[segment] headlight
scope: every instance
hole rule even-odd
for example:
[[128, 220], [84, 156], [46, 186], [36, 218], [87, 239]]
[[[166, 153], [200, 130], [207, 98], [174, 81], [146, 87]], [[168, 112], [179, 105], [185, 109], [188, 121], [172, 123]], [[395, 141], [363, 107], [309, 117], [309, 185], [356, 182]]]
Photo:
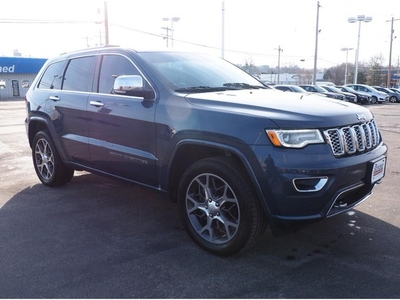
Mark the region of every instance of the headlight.
[[266, 132], [273, 145], [280, 147], [297, 148], [302, 148], [310, 144], [315, 144], [324, 143], [324, 140], [319, 130], [315, 129], [311, 129], [309, 130], [266, 130]]

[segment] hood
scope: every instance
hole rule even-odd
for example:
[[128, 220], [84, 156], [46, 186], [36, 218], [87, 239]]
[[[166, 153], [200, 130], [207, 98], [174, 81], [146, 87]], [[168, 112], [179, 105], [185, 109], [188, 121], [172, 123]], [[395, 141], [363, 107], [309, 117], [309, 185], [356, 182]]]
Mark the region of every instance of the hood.
[[206, 110], [230, 112], [237, 115], [261, 118], [267, 118], [281, 128], [328, 128], [360, 123], [372, 119], [373, 115], [369, 110], [359, 105], [336, 99], [318, 96], [313, 94], [309, 95], [297, 93], [287, 93], [271, 89], [257, 89], [255, 90], [244, 90], [190, 94], [186, 96], [187, 101], [193, 105]]

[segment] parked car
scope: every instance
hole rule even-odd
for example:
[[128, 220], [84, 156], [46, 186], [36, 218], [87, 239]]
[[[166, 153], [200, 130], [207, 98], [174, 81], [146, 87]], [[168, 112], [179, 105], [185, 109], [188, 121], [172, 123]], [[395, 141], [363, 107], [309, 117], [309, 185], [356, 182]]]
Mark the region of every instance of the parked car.
[[[165, 197], [177, 203], [177, 211], [188, 234], [200, 247], [216, 255], [231, 255], [255, 243], [269, 225], [274, 235], [291, 226], [313, 222], [350, 210], [370, 196], [376, 184], [381, 182], [385, 174], [387, 150], [372, 112], [361, 106], [310, 95], [299, 100], [299, 95], [266, 88], [259, 81], [236, 66], [218, 57], [201, 54], [166, 51], [138, 51], [112, 46], [108, 46], [67, 53], [47, 60], [26, 94], [26, 131], [32, 155], [34, 169], [40, 181], [46, 186], [57, 187], [71, 182], [75, 170], [83, 170], [135, 183], [162, 193]], [[151, 222], [151, 216], [146, 216], [145, 221]]]
[[334, 86], [336, 85], [332, 82], [328, 81], [316, 81], [315, 84], [321, 86]]
[[280, 84], [282, 85], [275, 85], [274, 88], [282, 91], [289, 92], [301, 93], [305, 94], [309, 94], [309, 92], [302, 88], [296, 85], [284, 85]]
[[390, 88], [390, 90], [394, 91], [396, 93], [400, 94], [400, 89], [396, 88]]
[[371, 102], [371, 97], [368, 93], [360, 91], [356, 91], [350, 87], [346, 86], [337, 86], [335, 87], [344, 92], [346, 92], [354, 94], [357, 98], [357, 103], [364, 104], [370, 104]]
[[353, 102], [353, 103], [357, 102], [357, 98], [354, 94], [342, 91], [333, 86], [321, 86], [325, 89], [330, 92], [342, 94], [344, 95], [346, 101]]
[[275, 86], [275, 83], [272, 82], [267, 80], [258, 80], [266, 86]]
[[370, 86], [363, 84], [349, 84], [345, 86], [347, 86], [352, 88], [357, 91], [360, 91], [365, 92], [371, 95], [371, 102], [372, 104], [377, 103], [384, 103], [388, 101], [389, 99], [389, 97], [387, 93], [384, 93], [377, 90]]
[[393, 103], [400, 102], [400, 94], [399, 94], [395, 92], [390, 89], [378, 86], [374, 86], [372, 87], [379, 91], [388, 94], [389, 98], [389, 102]]
[[321, 86], [317, 85], [298, 85], [302, 88], [309, 92], [315, 93], [319, 93], [331, 98], [342, 100], [346, 100], [345, 99], [344, 95], [337, 93], [330, 92], [325, 89]]

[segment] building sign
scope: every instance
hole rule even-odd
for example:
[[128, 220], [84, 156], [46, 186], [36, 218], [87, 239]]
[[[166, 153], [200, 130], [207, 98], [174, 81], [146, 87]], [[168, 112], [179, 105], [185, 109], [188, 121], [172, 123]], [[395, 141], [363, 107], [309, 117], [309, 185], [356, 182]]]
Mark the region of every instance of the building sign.
[[37, 74], [47, 59], [37, 58], [12, 57], [0, 57], [0, 75], [3, 74]]

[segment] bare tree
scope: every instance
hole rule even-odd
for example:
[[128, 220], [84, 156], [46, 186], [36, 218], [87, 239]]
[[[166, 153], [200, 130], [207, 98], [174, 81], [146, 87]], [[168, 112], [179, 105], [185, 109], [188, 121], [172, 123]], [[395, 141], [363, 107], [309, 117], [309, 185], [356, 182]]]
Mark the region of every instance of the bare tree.
[[344, 84], [345, 70], [346, 67], [345, 64], [341, 64], [334, 67], [329, 68], [325, 73], [323, 79], [332, 82], [336, 85], [339, 85]]
[[370, 85], [384, 85], [385, 79], [385, 72], [386, 68], [383, 68], [383, 64], [384, 58], [382, 54], [379, 55], [375, 56], [374, 56], [370, 58], [370, 61], [367, 67], [368, 68], [367, 77], [367, 84]]

